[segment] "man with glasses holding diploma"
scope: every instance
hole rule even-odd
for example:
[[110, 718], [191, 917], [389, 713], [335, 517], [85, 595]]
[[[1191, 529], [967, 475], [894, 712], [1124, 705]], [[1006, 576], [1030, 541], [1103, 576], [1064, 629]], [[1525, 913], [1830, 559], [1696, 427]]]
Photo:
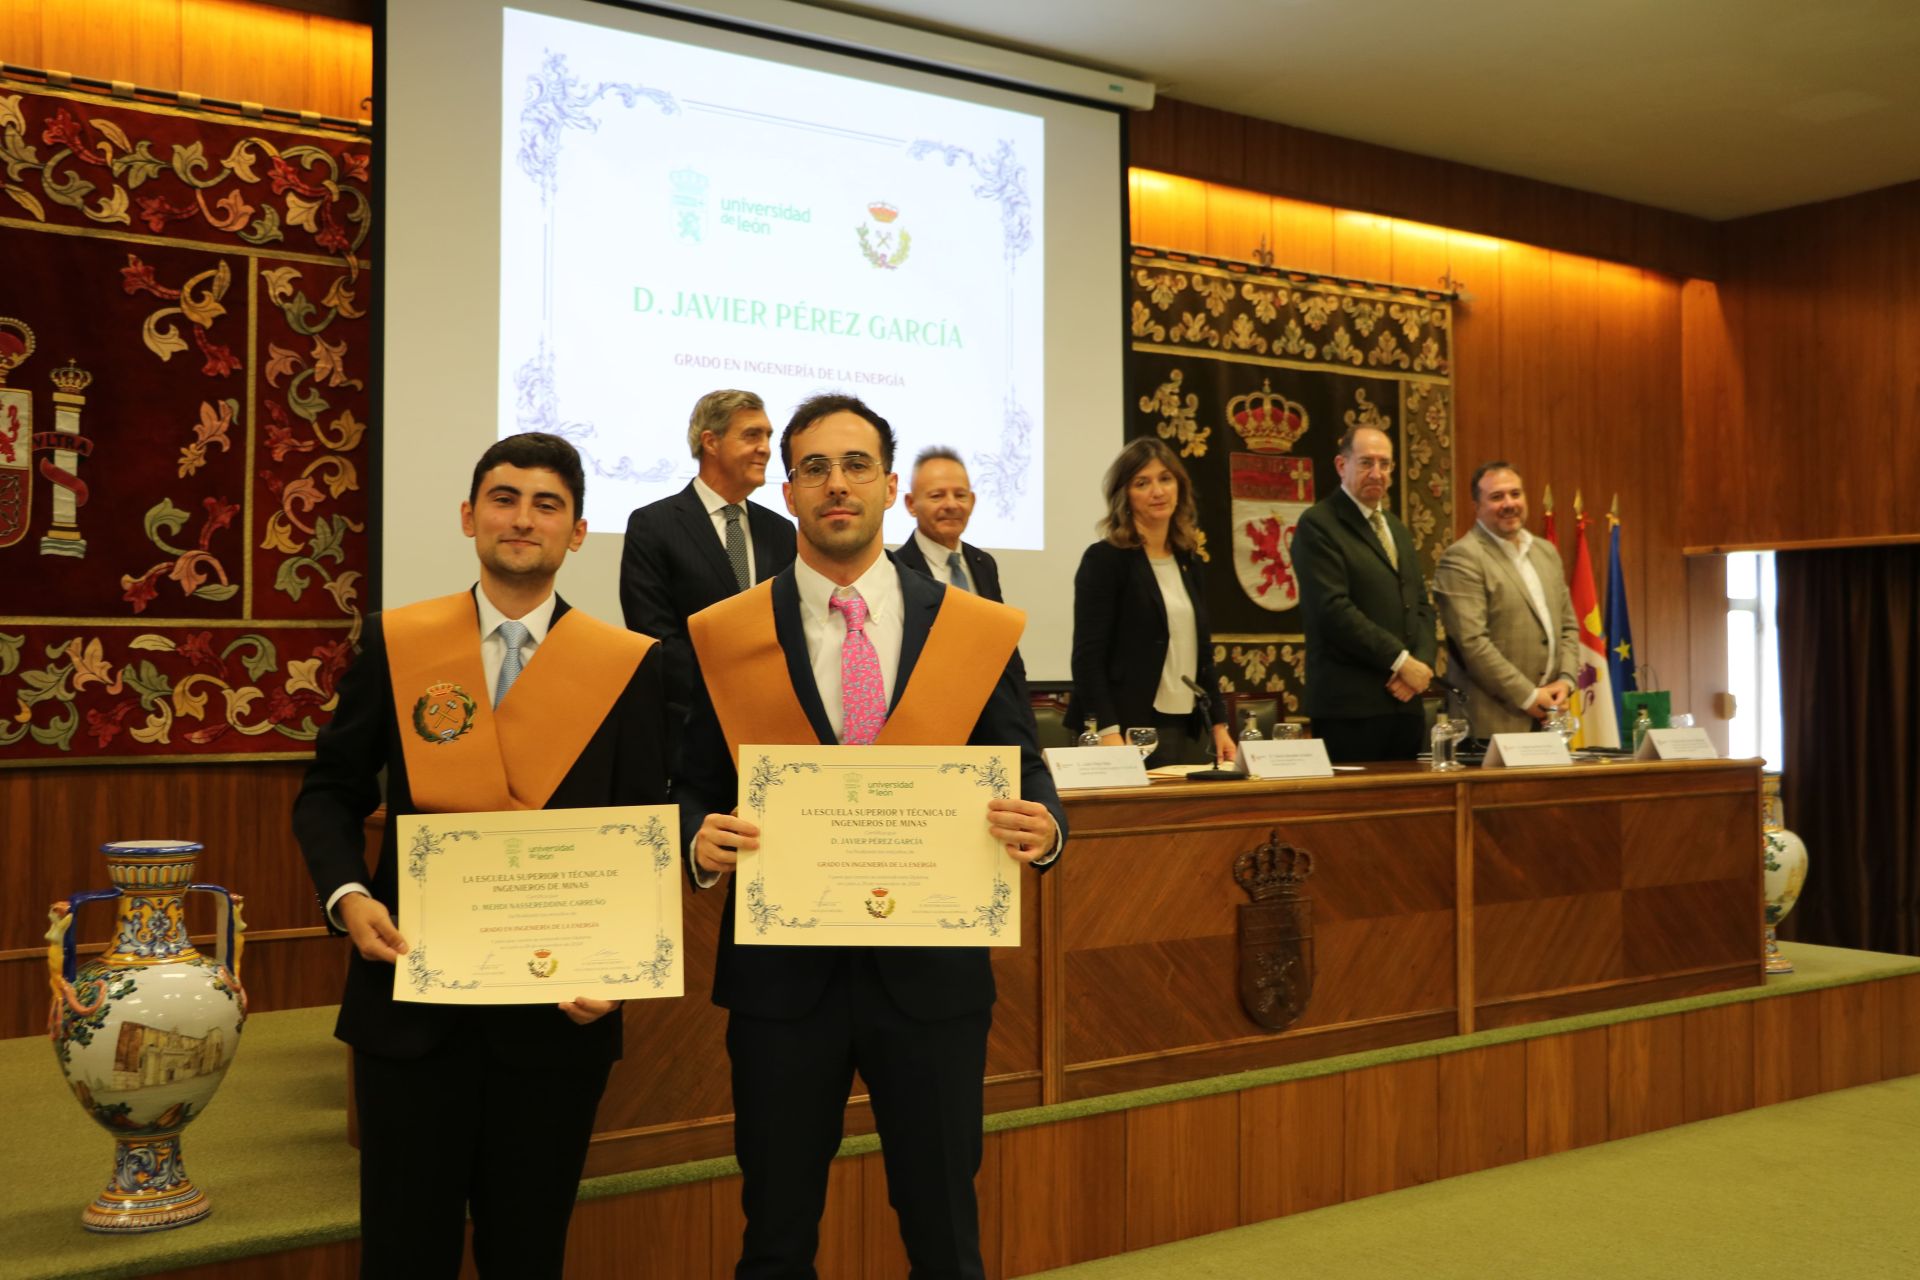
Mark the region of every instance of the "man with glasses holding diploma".
[[[786, 502], [799, 524], [798, 560], [774, 579], [696, 615], [688, 624], [699, 671], [684, 763], [675, 783], [696, 884], [712, 887], [759, 843], [759, 827], [736, 815], [737, 753], [743, 744], [997, 745], [1019, 748], [1020, 797], [984, 801], [981, 821], [1013, 858], [1045, 867], [1060, 854], [1066, 828], [1058, 797], [1038, 751], [1035, 727], [1013, 656], [1024, 620], [1018, 612], [901, 568], [883, 551], [880, 523], [896, 496], [892, 427], [855, 396], [825, 395], [800, 404], [782, 435]], [[746, 1227], [736, 1277], [811, 1276], [832, 1159], [839, 1145], [853, 1073], [866, 1080], [885, 1155], [889, 1190], [915, 1277], [982, 1277], [974, 1183], [982, 1152], [982, 1092], [994, 986], [987, 948], [735, 946], [736, 892], [729, 878], [715, 972], [713, 1000], [730, 1011], [727, 1036]]]

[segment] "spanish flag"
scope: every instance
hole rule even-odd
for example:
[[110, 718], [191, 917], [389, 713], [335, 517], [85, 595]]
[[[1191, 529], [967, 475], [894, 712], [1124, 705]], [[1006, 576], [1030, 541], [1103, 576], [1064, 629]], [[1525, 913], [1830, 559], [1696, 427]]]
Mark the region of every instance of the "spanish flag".
[[1572, 744], [1575, 748], [1619, 748], [1620, 742], [1600, 606], [1590, 563], [1586, 531], [1586, 519], [1578, 493], [1575, 502], [1576, 538], [1570, 584], [1571, 603], [1579, 623], [1580, 659], [1573, 705], [1580, 722]]

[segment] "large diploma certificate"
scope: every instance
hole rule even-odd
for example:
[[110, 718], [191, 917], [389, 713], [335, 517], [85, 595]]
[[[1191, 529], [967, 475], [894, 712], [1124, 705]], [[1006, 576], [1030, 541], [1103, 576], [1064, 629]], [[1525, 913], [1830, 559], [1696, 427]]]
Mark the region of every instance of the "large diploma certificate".
[[989, 835], [986, 801], [1015, 795], [1017, 749], [989, 747], [741, 746], [741, 815], [760, 826], [759, 849], [739, 857], [734, 939], [737, 944], [901, 946], [1020, 945], [1020, 864]]
[[406, 860], [399, 879], [399, 929], [411, 948], [396, 967], [394, 998], [400, 1001], [461, 1004], [549, 1004], [582, 996], [616, 1000], [683, 995], [679, 824], [677, 806], [658, 806], [401, 816], [397, 835]]

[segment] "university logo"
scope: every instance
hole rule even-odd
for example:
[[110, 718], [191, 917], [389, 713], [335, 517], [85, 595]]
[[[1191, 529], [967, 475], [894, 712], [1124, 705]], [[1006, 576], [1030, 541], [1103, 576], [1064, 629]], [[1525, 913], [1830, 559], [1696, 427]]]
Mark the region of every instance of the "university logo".
[[675, 233], [679, 239], [696, 243], [701, 242], [710, 178], [696, 170], [687, 168], [674, 171], [669, 176], [673, 191], [671, 203]]
[[477, 706], [476, 701], [457, 684], [443, 681], [433, 684], [414, 705], [412, 719], [415, 730], [424, 741], [436, 744], [454, 741], [471, 730]]
[[889, 890], [882, 888], [874, 888], [865, 904], [866, 909], [871, 916], [877, 919], [885, 919], [894, 913], [898, 902], [889, 896]]
[[907, 230], [894, 226], [900, 212], [896, 207], [884, 201], [874, 201], [867, 207], [873, 223], [862, 223], [857, 230], [861, 251], [871, 265], [877, 269], [895, 270], [908, 259], [911, 246], [911, 235]]
[[1261, 391], [1234, 397], [1227, 405], [1228, 420], [1253, 452], [1235, 452], [1230, 457], [1234, 563], [1236, 574], [1247, 596], [1263, 608], [1277, 613], [1297, 606], [1300, 594], [1290, 551], [1298, 519], [1315, 500], [1312, 460], [1290, 454], [1292, 447], [1310, 427], [1305, 408], [1274, 391], [1265, 379]]
[[528, 963], [528, 969], [532, 976], [541, 979], [550, 978], [558, 969], [559, 963], [548, 949], [539, 949], [534, 952]]

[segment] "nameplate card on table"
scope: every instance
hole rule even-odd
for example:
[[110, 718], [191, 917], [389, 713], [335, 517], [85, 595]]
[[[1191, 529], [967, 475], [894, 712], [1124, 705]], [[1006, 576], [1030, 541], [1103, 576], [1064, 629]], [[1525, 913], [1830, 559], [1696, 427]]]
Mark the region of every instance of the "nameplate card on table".
[[1335, 776], [1323, 741], [1319, 739], [1295, 740], [1248, 740], [1237, 743], [1236, 768], [1256, 779], [1322, 778]]
[[1149, 782], [1143, 759], [1137, 748], [1130, 746], [1088, 746], [1084, 747], [1050, 747], [1044, 749], [1043, 754], [1057, 788], [1061, 790], [1112, 787], [1129, 787], [1146, 786]]
[[1706, 730], [1701, 727], [1652, 729], [1645, 734], [1635, 754], [1635, 760], [1681, 760], [1718, 759], [1719, 755]]
[[990, 834], [987, 805], [993, 798], [1019, 798], [1019, 754], [1014, 747], [742, 745], [739, 814], [759, 826], [759, 849], [739, 855], [734, 928], [735, 945], [894, 946], [1020, 946], [1020, 864]]
[[395, 967], [395, 1001], [454, 1004], [549, 1004], [584, 996], [614, 1000], [677, 997], [683, 994], [680, 834], [678, 807], [661, 805], [400, 816], [396, 828], [406, 859], [398, 880], [398, 928], [411, 947]]
[[1571, 767], [1573, 763], [1566, 744], [1558, 733], [1503, 733], [1492, 735], [1483, 762], [1483, 768]]

